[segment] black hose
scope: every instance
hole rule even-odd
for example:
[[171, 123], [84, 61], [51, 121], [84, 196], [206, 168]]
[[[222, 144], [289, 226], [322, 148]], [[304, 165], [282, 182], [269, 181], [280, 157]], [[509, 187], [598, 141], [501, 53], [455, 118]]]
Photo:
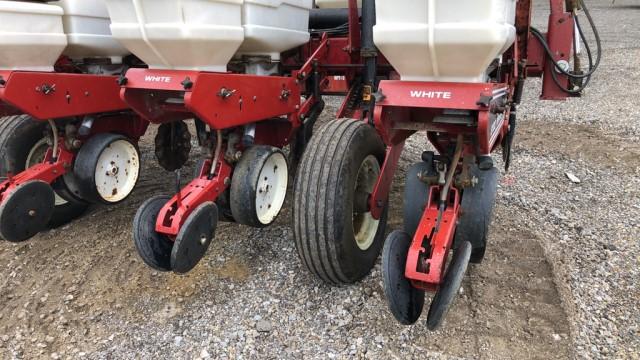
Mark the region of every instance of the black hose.
[[[547, 55], [548, 61], [554, 65], [554, 71], [552, 71], [552, 78], [558, 87], [565, 92], [571, 94], [579, 94], [584, 90], [590, 81], [592, 76], [598, 68], [600, 64], [602, 56], [602, 46], [600, 36], [594, 21], [584, 1], [585, 0], [579, 0], [582, 7], [592, 29], [596, 41], [597, 49], [596, 59], [594, 64], [592, 51], [589, 45], [577, 15], [573, 15], [579, 35], [585, 46], [589, 62], [589, 67], [587, 72], [583, 74], [578, 74], [567, 71], [561, 67], [557, 61], [555, 61], [554, 56], [544, 36], [538, 29], [531, 27], [531, 33], [539, 40]], [[578, 89], [566, 89], [559, 81], [556, 71], [568, 77], [572, 79], [584, 79], [583, 83]]]

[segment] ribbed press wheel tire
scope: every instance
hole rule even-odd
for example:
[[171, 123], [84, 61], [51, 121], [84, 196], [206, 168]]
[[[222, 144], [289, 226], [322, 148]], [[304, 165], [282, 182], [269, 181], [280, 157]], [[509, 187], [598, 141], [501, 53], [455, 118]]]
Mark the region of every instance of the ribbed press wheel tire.
[[[31, 151], [43, 138], [47, 123], [33, 120], [33, 118], [27, 115], [19, 115], [0, 118], [0, 178], [5, 177], [9, 171], [14, 174], [18, 174], [26, 169], [28, 157]], [[67, 203], [56, 205], [55, 209], [48, 226], [52, 228], [62, 226], [79, 217], [87, 210], [88, 204], [82, 201], [66, 196], [64, 184], [60, 183], [51, 184], [55, 191], [65, 199]]]
[[384, 144], [373, 128], [364, 122], [352, 120], [338, 120], [326, 124], [315, 134], [306, 151], [299, 166], [295, 184], [293, 212], [294, 218], [294, 236], [297, 249], [302, 262], [311, 272], [326, 282], [336, 285], [354, 283], [368, 274], [373, 266], [383, 246], [387, 212], [385, 208], [372, 241], [365, 251], [356, 243], [353, 216], [355, 186], [363, 161], [374, 156], [379, 164], [383, 163], [385, 152]]

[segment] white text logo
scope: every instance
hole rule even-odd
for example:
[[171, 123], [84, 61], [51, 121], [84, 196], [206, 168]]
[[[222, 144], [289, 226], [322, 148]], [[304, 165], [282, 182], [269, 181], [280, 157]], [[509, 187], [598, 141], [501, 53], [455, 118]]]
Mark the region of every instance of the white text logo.
[[166, 83], [170, 83], [171, 81], [171, 77], [161, 76], [145, 76], [145, 82], [153, 82]]
[[452, 97], [452, 92], [435, 91], [413, 90], [410, 93], [411, 97], [416, 98], [440, 99], [451, 99]]

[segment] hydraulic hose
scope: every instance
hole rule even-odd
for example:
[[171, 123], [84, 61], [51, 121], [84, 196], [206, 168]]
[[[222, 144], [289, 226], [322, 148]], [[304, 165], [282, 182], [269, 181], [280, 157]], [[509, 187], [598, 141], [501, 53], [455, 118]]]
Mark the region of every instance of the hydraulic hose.
[[[554, 71], [552, 73], [552, 77], [557, 86], [566, 93], [573, 94], [579, 94], [584, 90], [590, 81], [592, 76], [596, 71], [600, 64], [602, 56], [602, 46], [600, 36], [594, 21], [584, 0], [578, 0], [586, 16], [594, 35], [597, 49], [595, 63], [593, 59], [593, 55], [577, 15], [573, 16], [580, 38], [585, 45], [585, 50], [587, 54], [589, 62], [589, 66], [588, 71], [583, 74], [577, 74], [566, 70], [560, 66], [558, 62], [554, 60], [554, 55], [549, 46], [543, 34], [537, 29], [531, 26], [531, 32], [540, 42], [549, 60], [554, 66]], [[578, 89], [567, 89], [560, 83], [556, 71], [572, 79], [584, 79], [583, 83]]]

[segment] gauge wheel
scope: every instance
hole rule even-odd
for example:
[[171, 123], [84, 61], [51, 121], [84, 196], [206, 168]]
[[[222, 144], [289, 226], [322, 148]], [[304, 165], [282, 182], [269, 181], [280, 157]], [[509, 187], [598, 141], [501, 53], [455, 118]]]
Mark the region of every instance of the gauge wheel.
[[133, 191], [139, 178], [140, 170], [140, 155], [137, 146], [129, 139], [122, 135], [103, 133], [94, 136], [85, 143], [79, 151], [74, 164], [74, 171], [75, 195], [85, 200], [93, 203], [114, 204], [124, 201]]
[[295, 244], [302, 262], [311, 272], [326, 282], [337, 285], [353, 283], [360, 280], [369, 273], [378, 257], [383, 246], [387, 216], [386, 204], [380, 219], [375, 219], [367, 207], [369, 196], [373, 191], [380, 173], [385, 154], [385, 148], [381, 139], [373, 128], [364, 122], [348, 119], [328, 122], [314, 135], [302, 158], [295, 181], [293, 215]]
[[281, 211], [286, 198], [289, 174], [286, 156], [280, 149], [270, 146], [257, 145], [252, 147], [245, 151], [235, 168], [230, 189], [231, 203], [231, 212], [236, 222], [253, 227], [262, 228], [273, 223]]

